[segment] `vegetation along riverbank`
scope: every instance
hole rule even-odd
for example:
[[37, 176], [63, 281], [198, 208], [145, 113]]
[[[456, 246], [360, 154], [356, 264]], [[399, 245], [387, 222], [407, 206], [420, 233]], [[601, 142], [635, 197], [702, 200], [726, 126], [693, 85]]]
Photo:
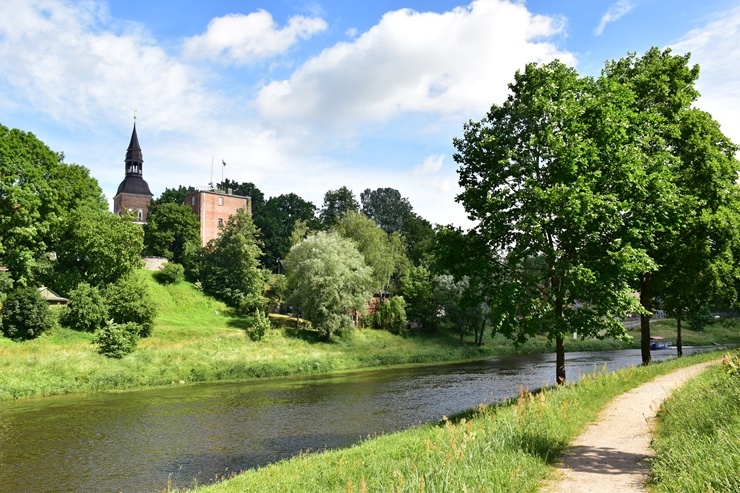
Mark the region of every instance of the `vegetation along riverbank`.
[[[396, 433], [372, 438], [351, 448], [314, 454], [308, 453], [292, 459], [247, 472], [216, 484], [197, 488], [198, 493], [222, 493], [278, 490], [288, 492], [319, 491], [331, 492], [376, 491], [414, 492], [423, 491], [466, 491], [509, 492], [536, 491], [543, 480], [552, 474], [552, 465], [568, 444], [599, 412], [612, 398], [657, 376], [685, 366], [719, 357], [719, 353], [705, 353], [684, 358], [671, 360], [646, 367], [633, 367], [611, 373], [599, 373], [588, 376], [577, 383], [533, 393], [522, 391], [519, 397], [497, 405], [483, 406], [464, 414]], [[701, 462], [712, 461], [714, 456], [709, 454]], [[736, 452], [732, 460], [739, 460]]]
[[[93, 334], [58, 327], [31, 341], [16, 342], [0, 337], [0, 396], [2, 400], [74, 393], [86, 393], [208, 381], [235, 380], [340, 371], [388, 365], [437, 363], [477, 359], [516, 352], [548, 352], [552, 350], [545, 338], [535, 338], [517, 349], [503, 337], [486, 334], [484, 346], [477, 346], [470, 341], [461, 344], [457, 332], [441, 328], [437, 337], [399, 336], [383, 330], [363, 329], [328, 343], [308, 328], [295, 329], [295, 319], [277, 316], [261, 341], [254, 341], [247, 335], [252, 323], [247, 317], [236, 315], [226, 305], [205, 295], [188, 282], [164, 285], [155, 282], [152, 273], [143, 271], [139, 273], [146, 283], [158, 308], [158, 313], [151, 336], [140, 341], [138, 350], [122, 358], [108, 358], [98, 353], [92, 342]], [[740, 343], [739, 330], [733, 325], [716, 323], [699, 332], [685, 330], [685, 344]], [[628, 348], [630, 344], [619, 341], [591, 341], [569, 340], [566, 345], [571, 351]], [[668, 321], [655, 323], [654, 332], [669, 338], [676, 328]]]

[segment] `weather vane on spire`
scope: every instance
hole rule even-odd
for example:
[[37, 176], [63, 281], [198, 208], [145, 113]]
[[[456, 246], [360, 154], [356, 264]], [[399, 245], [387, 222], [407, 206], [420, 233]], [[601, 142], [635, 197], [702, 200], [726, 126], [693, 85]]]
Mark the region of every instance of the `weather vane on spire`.
[[135, 122], [137, 118], [137, 113], [138, 109], [134, 109], [134, 113], [133, 116]]

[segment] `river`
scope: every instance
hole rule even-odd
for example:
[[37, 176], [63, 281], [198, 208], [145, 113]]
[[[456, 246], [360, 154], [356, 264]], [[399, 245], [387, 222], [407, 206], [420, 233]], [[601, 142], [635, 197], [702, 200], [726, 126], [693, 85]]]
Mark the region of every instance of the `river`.
[[[551, 384], [555, 373], [554, 353], [500, 358], [470, 363], [417, 368], [385, 369], [340, 374], [236, 383], [201, 384], [130, 392], [56, 397], [16, 402], [0, 402], [0, 491], [48, 493], [81, 492], [150, 492], [163, 490], [169, 481], [180, 486], [209, 483], [216, 477], [274, 462], [302, 451], [349, 446], [369, 436], [402, 429], [516, 395], [521, 387], [532, 389]], [[566, 353], [566, 369], [571, 382], [604, 366], [610, 370], [640, 364], [639, 350], [578, 353]], [[654, 362], [675, 356], [675, 350], [653, 351]]]

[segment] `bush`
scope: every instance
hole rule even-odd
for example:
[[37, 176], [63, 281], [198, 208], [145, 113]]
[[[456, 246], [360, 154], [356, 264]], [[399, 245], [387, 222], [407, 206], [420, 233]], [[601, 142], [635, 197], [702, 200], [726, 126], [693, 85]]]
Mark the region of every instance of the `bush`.
[[151, 335], [157, 310], [146, 283], [140, 278], [135, 275], [131, 275], [117, 281], [106, 288], [104, 294], [108, 305], [109, 315], [115, 323], [120, 324], [131, 322], [137, 324], [140, 328], [139, 336], [144, 337]]
[[98, 352], [105, 356], [113, 358], [121, 358], [126, 355], [131, 353], [136, 349], [139, 339], [139, 334], [142, 330], [141, 326], [132, 322], [118, 324], [110, 320], [102, 327], [96, 330], [92, 341], [98, 348]]
[[33, 339], [41, 335], [52, 323], [48, 305], [36, 288], [23, 287], [10, 292], [4, 301], [0, 315], [2, 322], [2, 331], [5, 336], [17, 341]]
[[687, 324], [689, 329], [693, 331], [701, 331], [708, 325], [712, 324], [715, 321], [711, 314], [707, 311], [703, 311], [696, 314], [688, 320]]
[[264, 336], [267, 330], [271, 328], [271, 323], [269, 317], [263, 313], [261, 309], [256, 309], [254, 313], [253, 324], [248, 333], [250, 338], [254, 341], [260, 341]]
[[162, 284], [175, 284], [184, 280], [184, 268], [181, 264], [169, 262], [162, 267], [162, 269], [155, 273], [155, 277], [158, 282]]
[[108, 310], [105, 298], [96, 287], [93, 287], [86, 283], [80, 283], [75, 290], [70, 293], [70, 300], [65, 314], [62, 321], [65, 326], [74, 329], [87, 332], [93, 332], [97, 329], [103, 326], [108, 318]]
[[406, 332], [407, 319], [405, 309], [406, 304], [402, 296], [395, 296], [381, 303], [378, 307], [375, 318], [375, 327], [381, 329], [387, 330], [392, 333], [397, 334], [402, 334]]

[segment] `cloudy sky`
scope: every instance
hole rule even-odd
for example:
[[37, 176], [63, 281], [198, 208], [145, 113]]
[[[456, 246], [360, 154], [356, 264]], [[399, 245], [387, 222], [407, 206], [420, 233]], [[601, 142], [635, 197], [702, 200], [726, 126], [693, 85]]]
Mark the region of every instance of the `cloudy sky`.
[[454, 1], [232, 0], [187, 1], [163, 0], [1, 0], [0, 5], [0, 124], [32, 132], [69, 161], [88, 167], [110, 201], [124, 175], [124, 159], [135, 115], [144, 158], [144, 176], [156, 197], [167, 187], [207, 185], [210, 181], [225, 178], [255, 183], [268, 197], [293, 192], [320, 207], [325, 191], [347, 185], [358, 196], [365, 188], [394, 187], [409, 199], [417, 212], [434, 223], [468, 226], [462, 207], [453, 201], [458, 189], [452, 142], [467, 120], [480, 120], [492, 103], [502, 103], [514, 73], [528, 62], [546, 62], [556, 58], [576, 67], [582, 75], [597, 75], [606, 61], [657, 46], [692, 53], [692, 61], [701, 66], [699, 107], [711, 113], [735, 142], [740, 142], [740, 13], [736, 0], [535, 0], [531, 1], [477, 0], [465, 4]]

